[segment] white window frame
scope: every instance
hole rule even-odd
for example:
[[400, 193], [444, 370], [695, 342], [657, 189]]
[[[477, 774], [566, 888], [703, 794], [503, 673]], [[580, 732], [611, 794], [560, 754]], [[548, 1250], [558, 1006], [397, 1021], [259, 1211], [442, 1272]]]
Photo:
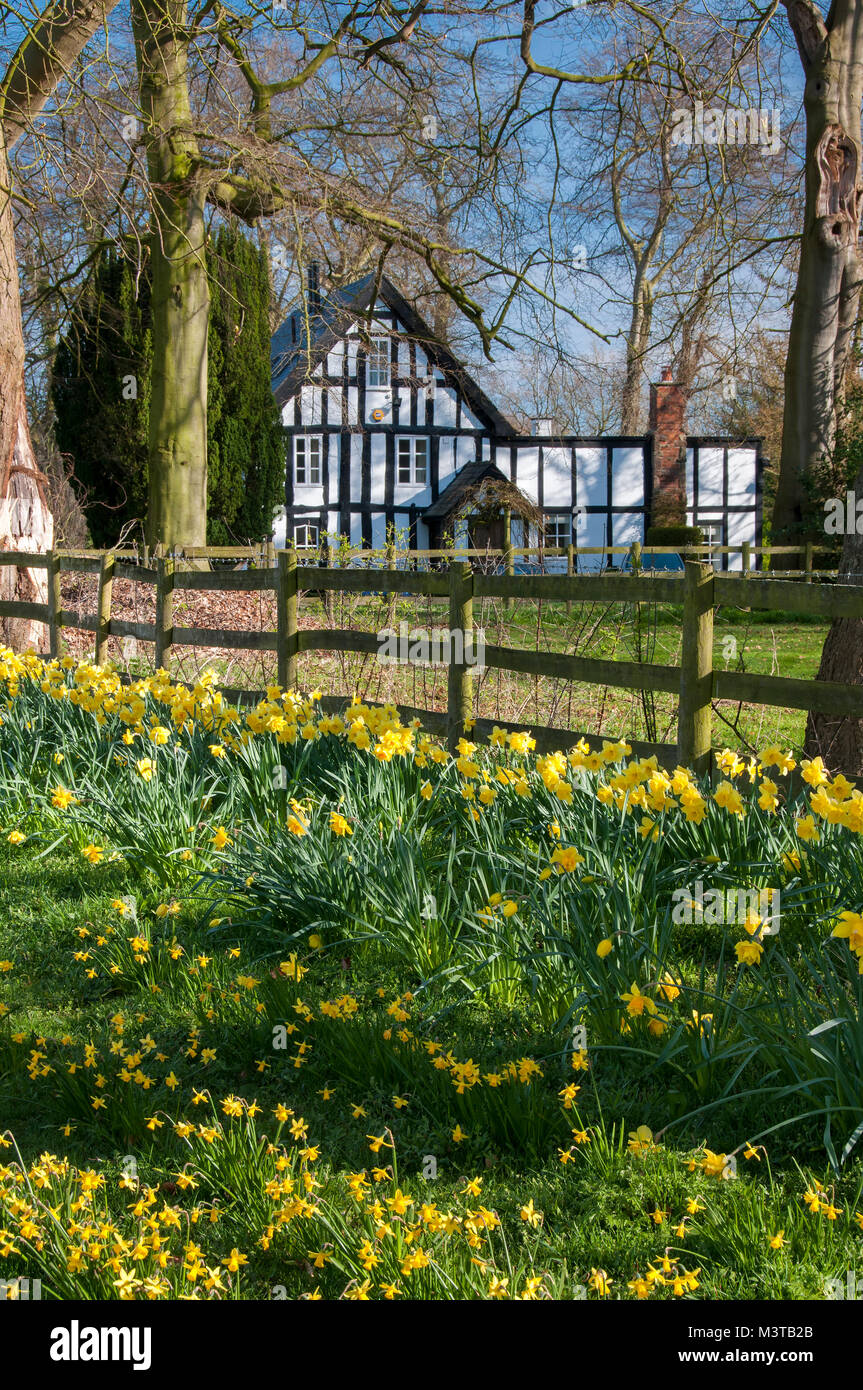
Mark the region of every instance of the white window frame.
[[[317, 524], [308, 522], [294, 524], [294, 545], [296, 549], [307, 548], [317, 548], [319, 544], [320, 529]], [[314, 532], [314, 539], [310, 536]], [[300, 534], [304, 533], [303, 539]]]
[[[293, 442], [294, 483], [296, 487], [320, 487], [322, 482], [323, 452], [323, 437], [319, 435], [295, 435]], [[300, 448], [302, 444], [304, 456], [302, 466], [304, 476], [300, 478]], [[311, 458], [313, 445], [317, 446], [317, 463]]]
[[714, 547], [721, 547], [726, 544], [725, 540], [726, 522], [721, 518], [700, 519], [696, 524], [704, 531], [705, 543], [709, 548], [707, 555], [703, 558], [715, 568], [722, 568], [723, 555], [715, 553]]
[[381, 335], [375, 335], [370, 338], [366, 359], [366, 384], [368, 389], [389, 389], [392, 384], [391, 359], [391, 340], [389, 336]]
[[[571, 543], [572, 535], [572, 520], [570, 514], [562, 514], [558, 515], [547, 515], [543, 521], [543, 544], [545, 548], [565, 548]], [[551, 540], [548, 534], [550, 528], [554, 528], [555, 532], [559, 533], [563, 529], [563, 538]]]
[[[401, 486], [427, 486], [429, 479], [430, 446], [428, 436], [403, 436], [396, 437], [396, 485]], [[406, 444], [408, 455], [407, 462], [408, 478], [402, 478], [403, 448]], [[417, 449], [418, 445], [422, 445], [422, 477], [418, 476]]]

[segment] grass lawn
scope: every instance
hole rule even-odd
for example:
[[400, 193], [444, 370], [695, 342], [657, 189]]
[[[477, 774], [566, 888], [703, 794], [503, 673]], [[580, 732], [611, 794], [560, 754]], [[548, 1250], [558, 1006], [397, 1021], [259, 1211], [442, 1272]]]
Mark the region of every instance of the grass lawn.
[[[224, 711], [207, 685], [193, 693], [155, 681], [131, 691], [96, 669], [54, 670], [1, 659], [0, 794], [0, 1275], [42, 1279], [43, 1298], [608, 1299], [819, 1299], [863, 1258], [863, 1029], [861, 1025], [863, 806], [853, 790], [812, 771], [813, 803], [785, 804], [783, 750], [766, 750], [753, 778], [729, 755], [717, 790], [627, 759], [622, 748], [536, 760], [524, 742], [463, 750], [457, 760], [388, 716], [355, 706], [344, 724], [321, 716], [312, 702], [276, 693], [249, 717]], [[741, 890], [781, 894], [780, 932], [735, 898]], [[721, 904], [720, 920], [693, 905], [699, 886]]]
[[[349, 1197], [344, 1175], [386, 1166], [387, 1177], [368, 1184], [367, 1205], [400, 1189], [412, 1197], [411, 1219], [428, 1203], [462, 1222], [483, 1206], [502, 1223], [475, 1247], [514, 1295], [540, 1275], [544, 1293], [556, 1298], [599, 1297], [590, 1272], [603, 1269], [617, 1296], [638, 1297], [638, 1280], [669, 1261], [669, 1284], [653, 1287], [652, 1297], [675, 1297], [674, 1280], [697, 1268], [697, 1287], [682, 1293], [704, 1298], [809, 1299], [859, 1263], [863, 1239], [852, 1215], [860, 1203], [860, 1163], [847, 1164], [838, 1182], [824, 1159], [819, 1123], [802, 1123], [738, 1163], [736, 1181], [722, 1181], [704, 1169], [704, 1142], [721, 1151], [772, 1126], [776, 1112], [757, 1092], [732, 1113], [687, 1121], [633, 1153], [628, 1137], [646, 1124], [661, 1130], [673, 1112], [667, 1090], [603, 1048], [592, 1054], [595, 1076], [573, 1073], [555, 1031], [532, 1028], [521, 1010], [469, 1002], [454, 1010], [435, 990], [423, 990], [420, 1010], [409, 1001], [410, 1023], [488, 1074], [529, 1053], [544, 1074], [532, 1083], [544, 1102], [492, 1115], [463, 1103], [452, 1086], [430, 1086], [430, 1064], [380, 1040], [393, 1023], [386, 1010], [408, 985], [422, 985], [394, 960], [363, 969], [337, 952], [303, 953], [311, 974], [299, 993], [316, 1015], [322, 1002], [349, 994], [360, 1002], [360, 1020], [332, 1027], [301, 1030], [315, 1039], [307, 1063], [296, 1067], [297, 1045], [273, 1050], [271, 1018], [291, 1016], [285, 1006], [296, 991], [268, 990], [283, 1005], [260, 1019], [232, 999], [238, 974], [263, 974], [255, 948], [234, 957], [181, 914], [170, 925], [188, 963], [207, 953], [208, 966], [182, 965], [154, 988], [150, 969], [128, 969], [112, 984], [109, 963], [124, 955], [125, 924], [111, 903], [126, 898], [141, 902], [141, 933], [154, 939], [158, 921], [134, 871], [125, 865], [81, 871], [79, 855], [57, 852], [47, 865], [32, 852], [6, 852], [2, 868], [0, 955], [16, 963], [3, 992], [11, 1012], [3, 1040], [2, 1125], [15, 1141], [3, 1158], [45, 1169], [40, 1154], [63, 1154], [79, 1172], [97, 1173], [106, 1182], [97, 1207], [130, 1240], [139, 1226], [126, 1215], [129, 1192], [154, 1191], [154, 1211], [180, 1210], [184, 1234], [205, 1248], [202, 1261], [248, 1298], [310, 1294], [337, 1297], [365, 1282], [357, 1254], [374, 1224]], [[284, 1105], [305, 1121], [309, 1142], [323, 1149], [314, 1166], [295, 1162], [286, 1171], [314, 1171], [333, 1216], [294, 1225], [265, 1250], [259, 1244], [279, 1206], [264, 1194], [278, 1172], [248, 1135], [247, 1105], [261, 1106], [257, 1129], [275, 1139], [277, 1106]], [[406, 1245], [388, 1252], [384, 1241], [384, 1269], [374, 1269], [372, 1297], [392, 1280], [407, 1297], [447, 1296], [447, 1279], [402, 1274]], [[454, 1297], [487, 1297], [491, 1281], [460, 1257], [467, 1245], [442, 1260]], [[39, 1261], [44, 1295], [74, 1296], [82, 1273]], [[153, 1088], [118, 1084], [117, 1038], [137, 1054]], [[219, 1131], [213, 1145], [170, 1135], [170, 1117], [183, 1108], [196, 1124]], [[834, 1222], [810, 1211], [801, 1199], [817, 1180], [843, 1214]], [[234, 1248], [249, 1258], [235, 1282], [221, 1264]], [[86, 1272], [96, 1296], [112, 1296], [112, 1270], [97, 1281], [92, 1264]], [[32, 1253], [10, 1258], [11, 1273], [35, 1275]], [[583, 1092], [566, 1112], [558, 1094], [575, 1081]], [[242, 1120], [223, 1114], [223, 1097], [242, 1098]], [[176, 1183], [181, 1172], [197, 1173], [199, 1186], [183, 1195]], [[84, 952], [104, 963], [96, 981], [87, 981]], [[563, 1165], [573, 1128], [589, 1136]], [[383, 1136], [397, 1147], [370, 1154], [368, 1136]], [[442, 1008], [447, 1020], [429, 1030], [419, 1019]], [[331, 1256], [320, 1271], [309, 1254], [323, 1247]], [[196, 1232], [185, 1225], [195, 1208], [204, 1211]], [[149, 1116], [161, 1117], [167, 1135], [147, 1128]], [[203, 1092], [213, 1100], [191, 1109], [188, 1098]], [[139, 1272], [152, 1277], [156, 1262], [149, 1253]], [[768, 1242], [782, 1230], [786, 1246], [774, 1251]], [[281, 1137], [293, 1154], [298, 1149], [285, 1125]], [[111, 931], [106, 947], [93, 949], [100, 932]], [[105, 1111], [92, 1106], [102, 1095], [114, 1098]], [[68, 1248], [88, 1244], [79, 1230]], [[468, 1137], [453, 1141], [457, 1124]]]

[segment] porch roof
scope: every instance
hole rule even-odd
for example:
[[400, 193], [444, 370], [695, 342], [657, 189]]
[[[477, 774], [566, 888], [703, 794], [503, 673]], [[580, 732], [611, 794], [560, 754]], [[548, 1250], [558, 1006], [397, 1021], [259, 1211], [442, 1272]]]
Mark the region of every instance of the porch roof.
[[[424, 511], [423, 518], [425, 522], [443, 520], [455, 513], [467, 493], [482, 481], [489, 479], [506, 484], [512, 487], [512, 483], [492, 460], [473, 460], [463, 467], [430, 507]], [[526, 505], [530, 506], [529, 500], [525, 498]]]

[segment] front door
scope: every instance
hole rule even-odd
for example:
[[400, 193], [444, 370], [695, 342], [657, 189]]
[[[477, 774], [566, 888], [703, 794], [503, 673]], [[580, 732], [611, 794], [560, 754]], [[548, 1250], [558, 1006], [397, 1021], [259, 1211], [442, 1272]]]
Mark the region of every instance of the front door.
[[468, 526], [468, 548], [482, 550], [490, 549], [502, 551], [504, 543], [504, 521], [502, 516], [488, 521], [481, 521], [477, 519], [469, 519]]

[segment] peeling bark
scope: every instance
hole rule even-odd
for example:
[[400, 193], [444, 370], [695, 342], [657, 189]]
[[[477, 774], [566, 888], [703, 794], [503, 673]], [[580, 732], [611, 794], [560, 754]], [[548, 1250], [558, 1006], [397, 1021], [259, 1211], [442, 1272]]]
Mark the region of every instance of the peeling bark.
[[[0, 122], [0, 550], [34, 552], [50, 549], [53, 538], [53, 523], [47, 503], [45, 481], [34, 456], [27, 417], [24, 378], [24, 348], [9, 171], [4, 132]], [[0, 566], [0, 600], [47, 601], [46, 571]], [[47, 630], [44, 624], [29, 619], [0, 619], [0, 640], [18, 651], [47, 646]]]
[[[21, 314], [8, 153], [24, 133], [31, 118], [42, 110], [61, 77], [108, 15], [117, 0], [64, 0], [49, 5], [21, 42], [0, 84], [0, 550], [36, 553], [47, 551], [53, 543], [53, 521], [49, 510], [47, 481], [35, 458], [28, 423], [24, 374], [25, 352]], [[47, 578], [45, 570], [1, 568], [0, 573], [0, 599], [44, 603], [47, 599]], [[0, 640], [19, 651], [47, 646], [47, 625], [27, 619], [0, 619]]]

